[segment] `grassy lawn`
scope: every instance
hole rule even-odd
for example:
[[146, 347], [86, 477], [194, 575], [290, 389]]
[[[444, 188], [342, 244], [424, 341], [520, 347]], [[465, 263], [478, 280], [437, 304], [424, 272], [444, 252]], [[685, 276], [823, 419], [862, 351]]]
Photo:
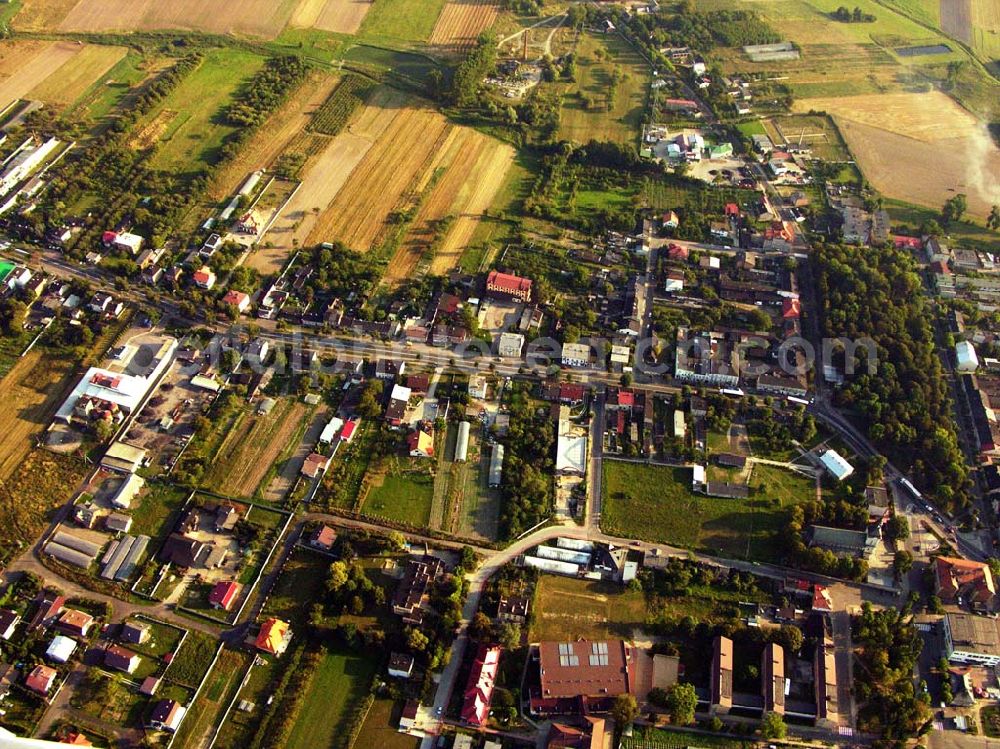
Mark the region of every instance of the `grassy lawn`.
[[165, 674], [166, 678], [180, 685], [193, 689], [198, 686], [213, 658], [219, 642], [215, 637], [197, 630], [190, 630], [182, 645], [176, 654]]
[[747, 136], [760, 135], [766, 134], [766, 131], [761, 121], [757, 120], [740, 123], [735, 127], [743, 134]]
[[[422, 527], [428, 526], [434, 489], [434, 479], [427, 469], [433, 461], [425, 459], [400, 459], [391, 472], [375, 479], [379, 483], [371, 488], [365, 500], [362, 510], [365, 514], [387, 518]], [[398, 459], [390, 459], [393, 463]]]
[[297, 549], [289, 556], [265, 605], [264, 612], [266, 616], [275, 616], [291, 623], [294, 630], [298, 624], [304, 624], [308, 616], [308, 607], [302, 603], [322, 598], [327, 571], [332, 561], [329, 557], [305, 550]]
[[301, 711], [286, 745], [287, 749], [320, 749], [334, 746], [342, 734], [353, 708], [369, 689], [376, 665], [371, 659], [327, 650], [305, 696]]
[[390, 699], [376, 699], [370, 710], [360, 733], [354, 744], [354, 749], [417, 749], [420, 743], [420, 739], [399, 732], [397, 728], [403, 705]]
[[742, 749], [756, 745], [756, 741], [742, 741], [736, 738], [717, 736], [680, 730], [664, 730], [652, 728], [636, 728], [631, 736], [623, 738], [621, 743], [622, 749], [684, 749], [691, 746], [704, 747], [712, 749]]
[[161, 658], [166, 654], [174, 652], [183, 635], [183, 631], [176, 627], [137, 617], [133, 621], [147, 625], [150, 629], [150, 637], [145, 643], [134, 645], [129, 645], [129, 648], [142, 655], [152, 658]]
[[429, 38], [446, 0], [376, 0], [365, 17], [358, 34], [360, 38], [367, 40], [378, 40], [382, 39], [407, 42], [423, 42]]
[[779, 468], [766, 466], [756, 468], [750, 484], [756, 489], [748, 500], [721, 499], [692, 494], [690, 490], [691, 470], [686, 469], [608, 461], [604, 462], [602, 529], [620, 536], [676, 545], [726, 557], [770, 562], [779, 559], [779, 550], [773, 546], [773, 535], [782, 525], [785, 507], [813, 496], [814, 486], [810, 480]]
[[146, 78], [148, 72], [141, 66], [144, 60], [143, 56], [131, 49], [122, 60], [116, 64], [73, 104], [71, 113], [78, 114], [95, 121], [100, 120], [109, 114], [120, 104], [131, 89]]
[[[576, 81], [569, 86], [564, 96], [558, 137], [568, 140], [584, 143], [592, 139], [625, 142], [636, 142], [640, 131], [650, 76], [648, 65], [632, 47], [617, 35], [607, 36], [583, 33], [576, 48]], [[616, 75], [620, 78], [616, 86], [613, 81]]]
[[[249, 711], [233, 710], [230, 714], [220, 730], [216, 745], [222, 747], [238, 747], [248, 745], [266, 706], [273, 680], [283, 664], [271, 659], [252, 660], [250, 677], [239, 693], [239, 700], [245, 700], [254, 705], [253, 709]], [[210, 685], [205, 685], [207, 690]]]
[[642, 626], [646, 619], [647, 608], [644, 593], [636, 591], [628, 591], [613, 583], [586, 581], [551, 575], [541, 575], [536, 590], [534, 604], [535, 613], [529, 633], [529, 641], [553, 640], [631, 638], [633, 629]]
[[187, 76], [147, 117], [145, 122], [153, 121], [162, 111], [177, 112], [169, 120], [151, 164], [155, 168], [190, 176], [208, 170], [219, 158], [218, 152], [226, 138], [238, 128], [220, 122], [222, 112], [233, 100], [241, 85], [250, 78], [262, 67], [264, 60], [259, 55], [236, 48], [228, 47], [207, 51], [201, 65]]
[[[948, 228], [948, 235], [952, 242], [956, 242], [980, 246], [984, 249], [1000, 250], [1000, 234], [988, 230], [983, 226], [964, 221], [951, 223]], [[911, 229], [911, 233], [916, 234], [917, 228], [926, 220], [940, 218], [939, 212], [929, 209], [890, 199], [884, 199], [884, 208], [889, 212], [893, 226], [905, 225]]]
[[797, 143], [800, 139], [804, 145], [809, 145], [816, 157], [828, 161], [848, 161], [851, 157], [847, 147], [829, 116], [801, 114], [776, 117], [771, 120], [771, 124], [780, 132], [789, 143]]

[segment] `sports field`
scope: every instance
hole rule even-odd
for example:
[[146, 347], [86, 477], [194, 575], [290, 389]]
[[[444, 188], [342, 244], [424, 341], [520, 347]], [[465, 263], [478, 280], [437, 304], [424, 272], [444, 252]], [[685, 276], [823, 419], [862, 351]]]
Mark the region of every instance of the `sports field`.
[[798, 111], [825, 111], [833, 116], [865, 177], [881, 192], [891, 198], [931, 208], [940, 208], [946, 199], [958, 192], [967, 194], [970, 216], [981, 223], [993, 205], [1000, 202], [1000, 152], [983, 126], [945, 94], [930, 92], [918, 94], [890, 94], [797, 100], [793, 107]]

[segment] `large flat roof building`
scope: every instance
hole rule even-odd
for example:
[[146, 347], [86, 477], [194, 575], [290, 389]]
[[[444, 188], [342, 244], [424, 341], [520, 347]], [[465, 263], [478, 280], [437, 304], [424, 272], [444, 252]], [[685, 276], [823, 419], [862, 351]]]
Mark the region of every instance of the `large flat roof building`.
[[1000, 628], [996, 619], [964, 613], [948, 613], [943, 622], [943, 631], [946, 657], [952, 662], [982, 665], [989, 667], [1000, 665]]
[[615, 696], [631, 693], [634, 689], [636, 663], [630, 646], [622, 640], [597, 641], [580, 640], [573, 642], [544, 641], [539, 644], [540, 690], [531, 697], [531, 711], [535, 714], [585, 714], [608, 710]]
[[711, 673], [711, 680], [710, 713], [715, 714], [727, 714], [732, 707], [733, 699], [733, 641], [729, 638], [717, 635], [713, 644], [713, 655]]

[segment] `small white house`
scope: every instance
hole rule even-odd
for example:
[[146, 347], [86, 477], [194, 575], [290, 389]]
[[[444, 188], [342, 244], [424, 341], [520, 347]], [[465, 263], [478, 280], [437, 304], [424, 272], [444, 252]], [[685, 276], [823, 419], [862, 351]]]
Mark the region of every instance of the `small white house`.
[[66, 663], [76, 650], [77, 645], [76, 641], [63, 635], [57, 635], [51, 642], [46, 651], [45, 655], [46, 659], [56, 663]]
[[957, 371], [964, 373], [968, 373], [975, 372], [979, 366], [978, 356], [972, 343], [968, 341], [959, 341], [955, 347], [957, 365], [956, 366]]
[[685, 277], [683, 272], [672, 270], [667, 273], [664, 288], [665, 292], [670, 293], [677, 293], [683, 291], [684, 287], [684, 281]]

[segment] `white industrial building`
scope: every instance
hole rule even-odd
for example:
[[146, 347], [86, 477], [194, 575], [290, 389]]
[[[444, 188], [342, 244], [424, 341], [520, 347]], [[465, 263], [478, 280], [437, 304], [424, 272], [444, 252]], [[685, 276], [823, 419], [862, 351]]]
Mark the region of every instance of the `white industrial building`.
[[33, 138], [29, 138], [5, 163], [3, 171], [0, 175], [0, 195], [5, 195], [15, 188], [18, 184], [28, 177], [30, 173], [42, 164], [45, 160], [60, 144], [59, 140], [51, 138], [40, 144], [34, 144]]
[[820, 456], [819, 460], [826, 471], [838, 481], [843, 481], [854, 473], [854, 467], [849, 463], [838, 453], [834, 450], [830, 449]]
[[968, 341], [960, 341], [955, 345], [956, 361], [956, 370], [965, 373], [971, 373], [976, 371], [979, 366], [978, 356], [972, 343]]
[[587, 436], [572, 437], [560, 431], [557, 441], [556, 473], [585, 475], [587, 449]]
[[[172, 362], [178, 343], [175, 338], [168, 338], [162, 345], [151, 360], [149, 366], [144, 367], [141, 374], [133, 374], [100, 367], [91, 367], [77, 384], [58, 410], [55, 418], [66, 423], [71, 423], [75, 414], [77, 405], [82, 399], [101, 401], [113, 404], [127, 414], [132, 413], [143, 401], [150, 389]], [[128, 369], [128, 361], [119, 365], [124, 369]]]
[[131, 474], [119, 485], [111, 499], [111, 504], [115, 507], [121, 509], [129, 509], [138, 492], [143, 488], [145, 481], [140, 475]]
[[583, 566], [589, 565], [592, 555], [588, 552], [541, 545], [536, 548], [535, 556], [545, 559], [561, 561]]

